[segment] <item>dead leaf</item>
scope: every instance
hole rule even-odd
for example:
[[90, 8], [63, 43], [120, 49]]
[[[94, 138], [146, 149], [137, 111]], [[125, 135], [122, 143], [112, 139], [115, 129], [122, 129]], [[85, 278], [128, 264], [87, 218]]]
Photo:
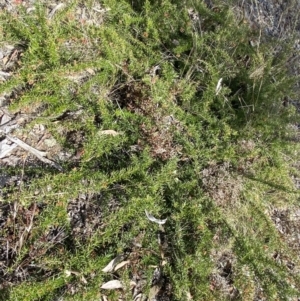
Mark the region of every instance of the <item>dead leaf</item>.
[[49, 14], [49, 19], [53, 18], [54, 14], [58, 11], [63, 9], [65, 6], [65, 4], [64, 3], [60, 3], [58, 4], [57, 4]]
[[134, 301], [140, 301], [144, 300], [145, 296], [141, 293], [139, 293], [134, 299]]
[[[72, 274], [78, 276], [80, 275], [80, 273], [75, 271], [69, 270], [65, 270], [65, 273], [66, 277], [70, 277]], [[84, 278], [83, 275], [82, 277]]]
[[86, 70], [89, 74], [94, 75], [95, 75], [95, 73], [94, 69], [90, 68], [87, 68]]
[[215, 91], [216, 95], [218, 95], [222, 88], [221, 83], [222, 85], [222, 80], [224, 79], [220, 78], [217, 84], [216, 90]]
[[88, 283], [84, 276], [80, 276], [82, 277], [80, 279], [82, 283], [87, 284]]
[[145, 211], [146, 215], [149, 220], [156, 223], [161, 225], [166, 223], [167, 219], [162, 220], [158, 219], [157, 219], [146, 210]]
[[155, 285], [151, 287], [149, 293], [149, 301], [154, 301], [158, 299], [156, 297], [160, 290], [160, 287], [157, 285]]
[[115, 266], [117, 266], [119, 262], [123, 259], [123, 256], [122, 255], [118, 255], [118, 256], [109, 262], [108, 265], [103, 268], [102, 271], [103, 272], [107, 273], [110, 272], [114, 271]]
[[120, 134], [120, 133], [117, 132], [113, 130], [101, 130], [103, 131], [99, 131], [98, 134], [101, 135], [109, 135], [116, 136]]
[[7, 56], [3, 58], [2, 61], [4, 66], [5, 66], [9, 59], [9, 56]]
[[128, 264], [130, 261], [123, 261], [121, 262], [115, 266], [114, 271], [116, 271], [121, 268]]
[[131, 280], [130, 283], [130, 287], [131, 289], [135, 287], [136, 285], [137, 287], [137, 283], [135, 281]]
[[116, 289], [122, 289], [123, 287], [122, 283], [118, 280], [112, 280], [107, 282], [101, 286], [101, 289], [111, 290]]

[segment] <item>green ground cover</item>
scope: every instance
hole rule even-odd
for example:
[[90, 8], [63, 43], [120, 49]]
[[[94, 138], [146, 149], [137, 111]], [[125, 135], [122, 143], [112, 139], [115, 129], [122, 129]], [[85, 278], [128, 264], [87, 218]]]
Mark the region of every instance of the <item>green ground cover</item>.
[[[23, 166], [6, 169], [7, 174], [26, 176], [28, 180], [19, 187], [5, 187], [2, 192], [2, 204], [17, 204], [17, 217], [11, 212], [0, 231], [3, 242], [9, 241], [14, 251], [2, 267], [0, 300], [106, 300], [132, 300], [134, 286], [144, 282], [141, 292], [147, 297], [157, 288], [157, 300], [295, 300], [300, 295], [299, 250], [290, 242], [288, 234], [279, 232], [273, 219], [276, 211], [299, 206], [299, 194], [291, 178], [299, 172], [291, 166], [297, 161], [298, 145], [289, 126], [298, 118], [294, 106], [282, 106], [284, 97], [294, 97], [293, 87], [296, 79], [289, 75], [287, 62], [292, 52], [292, 43], [283, 40], [278, 48], [278, 41], [260, 37], [260, 32], [251, 28], [245, 19], [236, 17], [232, 6], [220, 3], [211, 10], [201, 1], [128, 1], [103, 0], [102, 22], [79, 22], [75, 12], [81, 4], [92, 10], [95, 1], [73, 2], [59, 10], [50, 19], [43, 4], [37, 5], [35, 10], [28, 12], [20, 6], [17, 13], [0, 12], [1, 40], [19, 45], [22, 54], [12, 77], [0, 86], [1, 94], [17, 86], [23, 89], [10, 103], [11, 112], [31, 112], [32, 108], [38, 108], [36, 116], [23, 131], [30, 131], [37, 123], [45, 126], [61, 146], [73, 156], [68, 160], [59, 162], [63, 168], [62, 172], [50, 166]], [[128, 263], [117, 271], [106, 273], [101, 270], [119, 254]], [[122, 281], [123, 289], [104, 290], [99, 287], [113, 279]], [[147, 220], [145, 210], [167, 222], [162, 226]], [[157, 284], [153, 279], [155, 266], [162, 272]], [[31, 222], [29, 231], [24, 232], [26, 211]], [[258, 39], [260, 43], [250, 44], [251, 39]], [[165, 242], [158, 242], [158, 234]], [[25, 277], [19, 275], [24, 269]]]

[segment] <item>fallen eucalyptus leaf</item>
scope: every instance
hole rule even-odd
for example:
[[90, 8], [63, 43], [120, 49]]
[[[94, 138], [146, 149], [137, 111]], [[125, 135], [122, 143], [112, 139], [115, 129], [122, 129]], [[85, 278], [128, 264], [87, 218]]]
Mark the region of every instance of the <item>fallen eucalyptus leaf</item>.
[[131, 289], [137, 286], [137, 283], [135, 281], [131, 280], [130, 283], [130, 287]]
[[155, 301], [157, 300], [157, 296], [160, 290], [160, 286], [156, 285], [155, 285], [150, 288], [148, 300], [151, 301]]
[[107, 135], [116, 136], [120, 134], [120, 133], [117, 132], [113, 130], [101, 130], [103, 131], [99, 131], [98, 134], [101, 135]]
[[89, 74], [94, 75], [95, 75], [95, 70], [91, 68], [87, 68], [86, 70]]
[[222, 88], [221, 83], [222, 85], [222, 80], [224, 79], [220, 78], [217, 84], [216, 90], [215, 91], [216, 95], [218, 95]]
[[139, 301], [143, 300], [143, 296], [144, 297], [142, 293], [139, 293], [134, 299], [134, 301]]
[[[70, 277], [72, 274], [78, 276], [80, 275], [80, 273], [75, 271], [69, 270], [65, 270], [65, 273], [66, 277]], [[83, 275], [82, 277], [84, 278]]]
[[88, 283], [84, 276], [81, 276], [80, 280], [82, 281], [80, 282], [84, 282], [82, 283], [87, 284]]
[[109, 262], [108, 265], [103, 268], [102, 271], [106, 273], [114, 271], [115, 266], [119, 264], [118, 263], [123, 259], [123, 256], [122, 255], [118, 255], [118, 256]]
[[115, 266], [113, 270], [116, 271], [129, 263], [131, 261], [123, 261], [121, 262]]
[[146, 215], [149, 220], [156, 223], [161, 225], [166, 223], [167, 219], [162, 220], [158, 219], [157, 219], [146, 210], [145, 211]]
[[48, 16], [49, 19], [53, 18], [54, 14], [58, 11], [63, 9], [65, 6], [65, 4], [64, 3], [60, 3], [58, 4], [57, 4], [49, 14], [49, 18]]
[[115, 289], [119, 289], [123, 288], [123, 287], [122, 283], [118, 280], [112, 280], [107, 282], [101, 286], [101, 289], [111, 290]]

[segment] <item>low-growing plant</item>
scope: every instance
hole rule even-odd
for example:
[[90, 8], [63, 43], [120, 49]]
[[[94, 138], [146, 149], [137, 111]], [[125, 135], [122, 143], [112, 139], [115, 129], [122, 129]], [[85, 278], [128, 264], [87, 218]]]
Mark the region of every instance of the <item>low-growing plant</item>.
[[[282, 48], [277, 47], [274, 40], [262, 39], [257, 46], [250, 42], [262, 34], [235, 14], [234, 5], [218, 1], [212, 8], [203, 1], [126, 1], [104, 0], [99, 9], [95, 2], [73, 1], [51, 13], [43, 1], [30, 11], [18, 6], [15, 14], [8, 11], [1, 12], [0, 21], [3, 27], [2, 43], [9, 42], [20, 46], [18, 63], [11, 71], [12, 77], [1, 85], [0, 92], [10, 96], [6, 98], [10, 111], [30, 117], [23, 132], [30, 133], [36, 124], [43, 126], [64, 151], [66, 158], [53, 155], [62, 167], [63, 173], [46, 164], [33, 167], [25, 161], [22, 168], [10, 168], [7, 174], [20, 178], [21, 185], [6, 185], [1, 194], [0, 292], [5, 300], [95, 300], [103, 297], [110, 300], [131, 299], [134, 292], [164, 300], [286, 300], [297, 296], [300, 285], [298, 257], [288, 238], [289, 232], [278, 231], [272, 209], [297, 205], [299, 194], [291, 179], [291, 161], [296, 160], [295, 151], [299, 146], [290, 136], [289, 126], [298, 116], [295, 109], [283, 105], [284, 97], [292, 97], [295, 79], [289, 72], [288, 63], [293, 51], [287, 41], [281, 41]], [[119, 256], [126, 263], [118, 271], [102, 272], [109, 261]], [[119, 280], [123, 287], [108, 292], [100, 287], [109, 280]], [[150, 221], [145, 214], [145, 210], [168, 221], [159, 225]]]

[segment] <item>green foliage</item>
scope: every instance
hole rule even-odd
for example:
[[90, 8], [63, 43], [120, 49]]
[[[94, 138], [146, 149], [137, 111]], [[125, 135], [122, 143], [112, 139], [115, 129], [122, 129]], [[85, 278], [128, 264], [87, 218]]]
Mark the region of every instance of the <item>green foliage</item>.
[[[235, 18], [232, 7], [219, 3], [213, 11], [202, 1], [123, 1], [105, 0], [102, 7], [111, 8], [105, 12], [104, 23], [99, 26], [91, 25], [81, 28], [74, 19], [77, 2], [64, 9], [50, 21], [42, 4], [37, 6], [35, 11], [28, 13], [20, 9], [17, 16], [2, 12], [0, 16], [5, 33], [4, 39], [9, 39], [21, 44], [24, 50], [19, 67], [11, 79], [1, 87], [0, 92], [10, 91], [17, 83], [27, 87], [10, 107], [16, 112], [30, 106], [44, 106], [37, 122], [45, 125], [66, 150], [75, 155], [78, 150], [84, 151], [79, 161], [64, 163], [64, 174], [47, 168], [34, 171], [37, 177], [30, 177], [30, 183], [18, 191], [8, 191], [6, 202], [18, 201], [25, 208], [36, 202], [42, 202], [46, 208], [36, 218], [32, 236], [25, 241], [11, 270], [15, 269], [27, 259], [33, 245], [42, 253], [32, 259], [44, 272], [44, 279], [34, 275], [28, 280], [12, 286], [8, 300], [53, 300], [63, 294], [65, 300], [94, 300], [103, 294], [98, 287], [111, 278], [100, 270], [119, 253], [133, 252], [133, 241], [142, 233], [138, 260], [117, 275], [127, 283], [137, 270], [147, 276], [147, 282], [151, 283], [152, 272], [151, 265], [160, 265], [162, 261], [156, 235], [159, 227], [146, 219], [144, 210], [168, 219], [164, 229], [168, 242], [164, 270], [172, 288], [171, 300], [187, 300], [190, 293], [194, 300], [217, 300], [229, 298], [211, 279], [218, 269], [216, 255], [226, 250], [236, 259], [230, 274], [231, 283], [239, 292], [241, 300], [253, 300], [255, 286], [263, 288], [268, 300], [288, 300], [289, 296], [296, 296], [300, 281], [283, 263], [277, 263], [272, 256], [283, 251], [298, 265], [294, 252], [280, 237], [267, 211], [268, 207], [280, 204], [282, 199], [292, 204], [300, 195], [294, 190], [290, 177], [290, 165], [282, 156], [283, 152], [292, 158], [295, 144], [287, 144], [288, 126], [295, 115], [294, 111], [282, 106], [282, 98], [291, 94], [294, 80], [288, 74], [286, 48], [273, 57], [274, 41], [265, 42], [259, 47], [249, 46], [249, 39], [257, 35], [247, 25]], [[87, 196], [85, 200], [92, 209], [88, 234], [76, 234], [67, 212], [73, 200], [78, 201], [83, 194]], [[70, 238], [58, 245], [41, 245], [50, 226], [62, 226]], [[81, 110], [85, 116], [78, 121], [65, 119], [53, 122], [54, 117], [66, 111]], [[91, 75], [82, 81], [72, 81], [70, 75], [84, 72], [90, 68], [94, 69]], [[68, 138], [74, 131], [82, 136], [77, 144]], [[114, 130], [119, 135], [103, 135], [103, 130]], [[111, 292], [111, 300], [118, 300], [118, 293]], [[222, 202], [215, 196], [218, 192], [223, 193]], [[222, 82], [220, 92], [215, 90], [221, 78]], [[205, 172], [216, 181], [206, 181]], [[237, 187], [237, 196], [227, 191]], [[77, 289], [74, 296], [69, 288], [74, 285]], [[31, 171], [26, 167], [23, 172], [29, 176]], [[88, 49], [81, 46], [83, 42], [89, 45]], [[270, 187], [276, 192], [268, 194]], [[72, 42], [72, 47], [65, 46]], [[27, 126], [32, 127], [36, 121]]]

